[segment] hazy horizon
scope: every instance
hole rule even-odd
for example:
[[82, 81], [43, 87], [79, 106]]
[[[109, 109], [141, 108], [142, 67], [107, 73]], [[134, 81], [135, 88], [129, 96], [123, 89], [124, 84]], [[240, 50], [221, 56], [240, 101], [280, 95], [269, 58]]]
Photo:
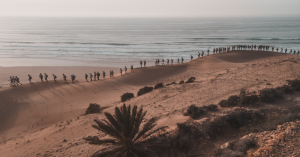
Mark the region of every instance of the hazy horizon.
[[300, 11], [298, 7], [300, 4], [300, 0], [287, 0], [283, 1], [279, 0], [266, 0], [262, 1], [258, 0], [247, 1], [235, 0], [229, 0], [225, 1], [217, 0], [204, 0], [200, 1], [192, 0], [188, 0], [184, 1], [180, 0], [166, 0], [162, 1], [152, 0], [145, 0], [141, 1], [135, 0], [125, 0], [127, 1], [117, 0], [103, 1], [91, 0], [82, 1], [76, 0], [47, 0], [43, 1], [37, 0], [9, 0], [11, 1], [0, 0], [0, 16], [31, 17], [98, 17], [135, 18], [163, 18], [186, 17], [261, 17], [259, 16], [268, 17], [273, 17], [300, 16]]

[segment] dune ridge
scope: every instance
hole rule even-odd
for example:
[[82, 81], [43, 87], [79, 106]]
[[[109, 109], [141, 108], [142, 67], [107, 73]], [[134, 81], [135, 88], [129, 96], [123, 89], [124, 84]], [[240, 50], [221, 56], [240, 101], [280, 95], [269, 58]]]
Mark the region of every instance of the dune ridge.
[[[254, 51], [235, 51], [228, 54], [220, 54], [212, 55], [190, 61], [182, 65], [166, 66], [159, 66], [136, 69], [134, 73], [129, 73], [123, 76], [94, 82], [86, 82], [80, 78], [77, 83], [71, 84], [65, 84], [61, 82], [55, 84], [51, 81], [47, 84], [36, 82], [32, 85], [28, 84], [15, 88], [4, 88], [0, 89], [1, 103], [0, 110], [1, 128], [0, 132], [2, 149], [0, 147], [0, 152], [10, 156], [18, 156], [15, 150], [15, 143], [20, 143], [17, 147], [28, 156], [40, 154], [43, 155], [51, 152], [52, 155], [62, 153], [72, 156], [85, 156], [95, 151], [96, 147], [87, 145], [81, 138], [90, 134], [96, 134], [91, 125], [94, 118], [103, 118], [102, 113], [82, 116], [89, 103], [98, 103], [102, 106], [109, 107], [104, 111], [109, 112], [113, 111], [114, 106], [120, 105], [120, 96], [127, 91], [136, 94], [141, 87], [148, 85], [153, 85], [159, 82], [166, 84], [183, 80], [187, 80], [190, 76], [196, 77], [196, 82], [192, 84], [172, 85], [154, 91], [126, 102], [128, 104], [142, 106], [148, 111], [146, 118], [153, 116], [157, 116], [161, 117], [158, 125], [166, 125], [173, 130], [178, 122], [185, 122], [189, 118], [182, 115], [182, 110], [192, 104], [200, 104], [207, 105], [212, 103], [216, 103], [229, 95], [239, 92], [240, 89], [246, 87], [250, 90], [260, 89], [266, 87], [266, 82], [270, 82], [274, 86], [284, 84], [285, 80], [299, 77], [294, 71], [288, 71], [287, 69], [297, 70], [297, 64], [281, 61], [285, 60], [300, 60], [298, 56], [280, 54], [272, 52]], [[62, 143], [64, 138], [71, 143]], [[269, 65], [276, 62], [278, 64]], [[41, 146], [44, 141], [45, 145]], [[284, 63], [284, 66], [279, 64]]]

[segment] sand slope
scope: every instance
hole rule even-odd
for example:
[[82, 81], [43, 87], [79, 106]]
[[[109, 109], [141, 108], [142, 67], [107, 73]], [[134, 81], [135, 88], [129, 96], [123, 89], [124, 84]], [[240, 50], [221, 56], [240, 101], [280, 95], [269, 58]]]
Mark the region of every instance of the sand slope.
[[[114, 106], [122, 104], [119, 100], [122, 93], [129, 92], [137, 93], [138, 89], [146, 85], [153, 85], [158, 82], [169, 83], [187, 79], [192, 76], [197, 78], [195, 83], [191, 84], [177, 85], [173, 85], [157, 90], [145, 95], [130, 100], [127, 104], [142, 106], [149, 111], [146, 117], [157, 116], [162, 117], [158, 125], [167, 125], [172, 129], [176, 127], [176, 123], [185, 121], [189, 118], [182, 116], [182, 110], [192, 104], [207, 104], [216, 103], [229, 95], [239, 92], [240, 88], [246, 87], [258, 89], [266, 86], [266, 80], [273, 85], [277, 85], [284, 84], [285, 80], [289, 78], [292, 79], [298, 77], [293, 70], [298, 66], [292, 62], [282, 62], [282, 60], [293, 58], [289, 55], [285, 55], [269, 52], [236, 51], [228, 54], [220, 54], [207, 56], [203, 58], [196, 59], [183, 65], [149, 67], [135, 70], [135, 72], [127, 74], [123, 76], [104, 80], [89, 82], [82, 80], [73, 84], [66, 84], [61, 81], [55, 85], [53, 82], [45, 83], [40, 83], [36, 82], [32, 85], [28, 84], [15, 88], [4, 88], [0, 89], [0, 137], [1, 144], [0, 153], [5, 154], [8, 156], [29, 156], [49, 154], [62, 154], [72, 156], [85, 156], [94, 152], [98, 147], [88, 145], [82, 139], [83, 136], [97, 133], [91, 126], [95, 117], [103, 118], [103, 114], [95, 114], [86, 116], [82, 116], [89, 103], [94, 102], [110, 108], [105, 109], [106, 112], [113, 112]], [[64, 138], [69, 142], [62, 142]], [[296, 56], [298, 61], [300, 57]], [[269, 71], [277, 73], [268, 73]]]

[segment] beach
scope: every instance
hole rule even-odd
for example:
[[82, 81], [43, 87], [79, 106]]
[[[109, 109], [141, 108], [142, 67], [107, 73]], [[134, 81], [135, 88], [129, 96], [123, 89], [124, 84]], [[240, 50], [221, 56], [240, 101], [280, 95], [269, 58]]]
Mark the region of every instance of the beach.
[[[118, 69], [103, 67], [0, 67], [2, 84], [4, 87], [0, 88], [0, 137], [0, 153], [5, 156], [42, 156], [46, 155], [79, 156], [85, 156], [90, 155], [101, 147], [90, 145], [81, 138], [94, 135], [104, 136], [91, 127], [94, 118], [104, 119], [104, 112], [114, 113], [114, 107], [124, 104], [120, 101], [120, 96], [127, 92], [134, 93], [135, 97], [125, 103], [129, 105], [136, 105], [147, 110], [146, 120], [154, 116], [159, 116], [158, 126], [168, 126], [168, 132], [177, 128], [176, 124], [190, 121], [189, 117], [182, 114], [183, 110], [193, 104], [201, 105], [216, 104], [221, 100], [231, 95], [239, 93], [242, 87], [250, 91], [257, 91], [269, 87], [276, 87], [285, 84], [287, 79], [295, 79], [299, 77], [299, 65], [293, 62], [300, 62], [300, 57], [296, 55], [286, 55], [274, 52], [258, 51], [231, 51], [230, 53], [216, 54], [194, 59], [183, 64], [178, 65], [152, 66], [134, 69], [134, 71], [123, 75], [110, 78], [106, 75], [106, 79], [86, 82], [83, 75], [87, 71], [101, 71], [111, 69], [118, 75]], [[38, 73], [40, 72], [47, 72], [49, 76], [53, 73], [67, 73], [67, 76], [74, 73], [78, 78], [76, 83], [64, 83], [59, 75], [58, 83], [54, 83], [51, 78], [48, 83], [38, 81]], [[137, 91], [144, 86], [152, 86], [160, 82], [165, 85], [173, 82], [177, 83], [151, 92], [141, 96], [136, 96]], [[24, 85], [15, 87], [8, 87], [4, 80], [10, 75], [12, 71], [17, 73]], [[98, 103], [104, 110], [98, 114], [84, 115], [86, 109], [90, 103]], [[196, 77], [195, 83], [178, 85], [179, 81], [185, 81], [191, 77]], [[26, 78], [29, 71], [34, 77], [33, 84], [28, 84]]]

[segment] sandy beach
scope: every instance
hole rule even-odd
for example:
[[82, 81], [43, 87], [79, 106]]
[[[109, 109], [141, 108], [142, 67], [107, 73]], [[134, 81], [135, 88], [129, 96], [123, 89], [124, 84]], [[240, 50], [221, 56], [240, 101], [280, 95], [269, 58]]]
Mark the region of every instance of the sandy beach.
[[[119, 97], [126, 92], [135, 93], [135, 97], [125, 104], [141, 106], [148, 111], [146, 119], [155, 116], [160, 117], [159, 126], [168, 126], [168, 132], [176, 129], [178, 123], [182, 123], [190, 120], [189, 116], [183, 116], [182, 111], [192, 104], [203, 105], [215, 104], [231, 95], [239, 93], [241, 88], [245, 88], [250, 91], [256, 91], [268, 87], [276, 87], [285, 84], [286, 80], [299, 78], [300, 66], [288, 60], [300, 62], [300, 57], [296, 55], [286, 55], [274, 52], [256, 51], [231, 51], [233, 52], [206, 56], [202, 58], [198, 58], [180, 65], [152, 66], [144, 68], [137, 68], [133, 71], [119, 77], [119, 68], [99, 67], [65, 67], [0, 67], [0, 106], [0, 154], [4, 156], [76, 156], [89, 156], [102, 147], [90, 145], [81, 138], [91, 135], [98, 135], [104, 138], [104, 134], [98, 132], [91, 127], [94, 118], [104, 119], [103, 112], [114, 112], [114, 107], [122, 105]], [[192, 84], [172, 85], [156, 90], [136, 98], [137, 91], [144, 86], [153, 86], [157, 83], [161, 82], [165, 84], [173, 82], [185, 81], [191, 77], [196, 77], [196, 82]], [[86, 109], [90, 103], [96, 103], [105, 109], [99, 114], [84, 115]], [[83, 73], [99, 71], [101, 76], [99, 81], [85, 82]], [[22, 86], [14, 87], [8, 87], [7, 78], [11, 75], [16, 75], [21, 78]], [[78, 78], [76, 83], [63, 83], [61, 76], [63, 72], [68, 76], [74, 73]], [[38, 76], [39, 72], [45, 72], [50, 76], [49, 83], [38, 82]], [[102, 70], [108, 75], [109, 70], [114, 70], [117, 75], [112, 78], [102, 79]], [[28, 85], [27, 74], [32, 74], [34, 83]], [[52, 72], [58, 75], [58, 83], [52, 82]]]

